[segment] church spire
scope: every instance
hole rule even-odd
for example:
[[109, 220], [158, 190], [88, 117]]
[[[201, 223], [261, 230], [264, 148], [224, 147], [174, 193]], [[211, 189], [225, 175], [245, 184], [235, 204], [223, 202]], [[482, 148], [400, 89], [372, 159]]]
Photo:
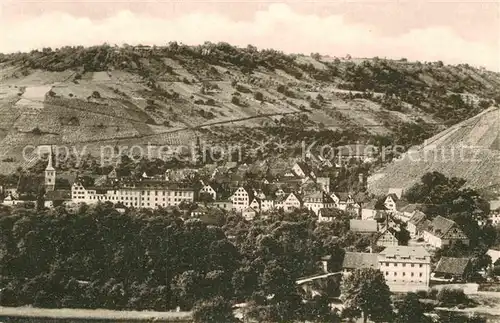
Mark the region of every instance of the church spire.
[[55, 170], [53, 166], [52, 159], [52, 151], [51, 146], [49, 150], [48, 163], [46, 169], [46, 171], [53, 171]]

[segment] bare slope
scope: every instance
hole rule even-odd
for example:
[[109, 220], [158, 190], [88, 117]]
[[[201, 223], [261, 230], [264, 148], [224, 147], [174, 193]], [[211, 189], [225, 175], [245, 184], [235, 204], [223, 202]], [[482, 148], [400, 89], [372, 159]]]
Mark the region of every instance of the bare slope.
[[465, 178], [469, 186], [475, 188], [484, 188], [498, 186], [500, 182], [500, 108], [492, 107], [474, 117], [457, 124], [427, 140], [423, 145], [412, 148], [398, 160], [393, 162], [374, 175], [370, 177], [368, 185], [370, 191], [380, 194], [386, 193], [389, 188], [396, 187], [407, 189], [419, 180], [421, 176], [430, 171], [438, 171], [448, 176], [453, 176]]

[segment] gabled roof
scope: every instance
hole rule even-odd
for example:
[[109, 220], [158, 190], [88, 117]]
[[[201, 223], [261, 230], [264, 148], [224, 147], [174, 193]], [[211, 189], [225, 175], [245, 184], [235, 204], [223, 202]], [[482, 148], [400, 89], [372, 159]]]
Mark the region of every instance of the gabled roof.
[[399, 211], [401, 212], [412, 213], [416, 211], [420, 211], [423, 205], [422, 204], [412, 203], [413, 204], [408, 204], [400, 209]]
[[439, 273], [449, 274], [463, 276], [466, 271], [467, 267], [470, 262], [470, 258], [461, 258], [445, 257], [441, 257], [438, 263], [434, 272]]
[[342, 265], [342, 268], [349, 269], [353, 269], [370, 268], [379, 269], [378, 256], [376, 253], [370, 253], [350, 252], [346, 252], [344, 258]]
[[422, 212], [420, 211], [416, 211], [410, 219], [409, 222], [414, 225], [417, 225], [426, 219], [426, 215]]
[[391, 197], [394, 202], [396, 202], [400, 200], [400, 199], [395, 193], [391, 193], [387, 195], [386, 198]]
[[365, 220], [351, 219], [350, 222], [350, 230], [354, 232], [369, 233], [374, 233], [378, 231], [378, 228], [377, 221], [373, 220]]
[[300, 161], [296, 163], [304, 173], [305, 175], [309, 176], [313, 171], [311, 167], [306, 163], [301, 161]]
[[449, 219], [445, 218], [441, 216], [437, 216], [432, 220], [430, 224], [426, 229], [428, 232], [438, 237], [441, 237], [445, 235], [452, 227], [456, 225], [457, 224], [453, 221]]
[[381, 232], [380, 233], [377, 238], [377, 239], [384, 235], [384, 234], [388, 233], [394, 237], [395, 238], [396, 238], [395, 234], [395, 230], [394, 229], [389, 227], [390, 228], [386, 228]]
[[397, 199], [401, 199], [403, 191], [403, 189], [401, 188], [389, 188], [388, 193], [389, 194], [394, 194], [399, 198]]

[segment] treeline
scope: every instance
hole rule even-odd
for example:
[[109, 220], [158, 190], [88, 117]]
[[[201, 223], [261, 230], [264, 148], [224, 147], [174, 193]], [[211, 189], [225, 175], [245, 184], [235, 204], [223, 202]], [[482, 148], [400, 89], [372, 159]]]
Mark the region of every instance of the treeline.
[[[275, 214], [272, 220], [259, 220], [252, 224], [236, 216], [227, 216], [222, 227], [208, 225], [196, 219], [182, 220], [178, 209], [132, 210], [120, 215], [110, 204], [100, 204], [93, 207], [83, 206], [73, 212], [60, 208], [42, 211], [21, 207], [0, 209], [0, 231], [1, 304], [5, 306], [33, 305], [43, 307], [55, 307], [169, 310], [178, 307], [188, 310], [199, 300], [222, 296], [227, 300], [244, 301], [270, 292], [267, 281], [271, 279], [283, 279], [294, 283], [297, 278], [317, 273], [320, 269], [318, 262], [322, 256], [331, 254], [334, 267], [340, 265], [343, 255], [342, 247], [353, 245], [363, 249], [371, 243], [363, 237], [348, 233], [348, 216], [330, 225], [317, 226], [311, 215], [304, 211], [288, 215]], [[338, 241], [333, 236], [344, 237]]]

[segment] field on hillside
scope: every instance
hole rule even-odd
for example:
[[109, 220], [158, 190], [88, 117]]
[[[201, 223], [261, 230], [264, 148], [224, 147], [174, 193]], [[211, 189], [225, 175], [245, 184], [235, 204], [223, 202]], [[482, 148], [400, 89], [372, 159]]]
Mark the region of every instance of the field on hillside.
[[[304, 127], [312, 131], [323, 129], [357, 132], [360, 136], [356, 140], [366, 141], [378, 136], [394, 141], [401, 135], [400, 128], [418, 124], [413, 130], [432, 125], [436, 131], [445, 128], [444, 124], [465, 120], [492, 104], [496, 98], [500, 98], [500, 75], [464, 65], [450, 66], [434, 63], [407, 62], [381, 59], [340, 59], [318, 56], [288, 55], [272, 50], [255, 51], [218, 44], [210, 44], [209, 54], [202, 56], [200, 50], [206, 45], [199, 47], [163, 48], [151, 49], [149, 53], [131, 47], [113, 48], [102, 46], [81, 49], [67, 48], [51, 52], [20, 53], [0, 56], [0, 115], [0, 157], [4, 158], [17, 151], [27, 142], [61, 144], [125, 141], [142, 142], [153, 140], [158, 143], [182, 142], [186, 139], [171, 139], [172, 134], [212, 125], [228, 127], [264, 127], [278, 124], [283, 115], [304, 115], [308, 120], [303, 126], [295, 125], [299, 132]], [[107, 51], [100, 61], [85, 61], [82, 57], [94, 57]], [[482, 137], [490, 125], [485, 124], [474, 131]]]

